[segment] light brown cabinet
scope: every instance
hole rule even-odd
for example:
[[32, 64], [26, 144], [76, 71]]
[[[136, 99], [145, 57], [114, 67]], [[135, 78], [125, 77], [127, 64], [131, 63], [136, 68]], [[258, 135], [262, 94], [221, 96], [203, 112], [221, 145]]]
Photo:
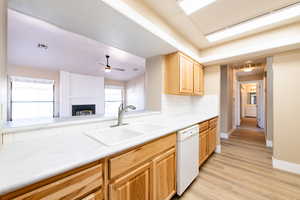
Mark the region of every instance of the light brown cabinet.
[[109, 200], [170, 200], [176, 192], [176, 133], [170, 135], [120, 154], [108, 159], [109, 167], [109, 176], [111, 180], [109, 184]]
[[199, 160], [199, 165], [200, 165], [207, 159], [208, 155], [208, 145], [209, 137], [208, 139], [209, 134], [208, 130], [205, 131], [200, 133], [199, 150], [200, 153], [198, 154], [200, 155]]
[[81, 199], [82, 200], [103, 200], [104, 196], [103, 195], [103, 191], [101, 190], [96, 192], [95, 192]]
[[[87, 200], [103, 200], [103, 186], [104, 182], [103, 177], [103, 164], [97, 162], [92, 164], [67, 172], [56, 177], [51, 178], [29, 186], [20, 190], [6, 195], [0, 198], [2, 200], [15, 200], [36, 199], [40, 199], [55, 200], [59, 199], [70, 200], [78, 199]], [[92, 194], [90, 193], [95, 192]]]
[[210, 130], [209, 133], [209, 146], [208, 150], [209, 154], [211, 154], [215, 151], [216, 145], [216, 128], [214, 128]]
[[153, 200], [168, 200], [172, 198], [172, 197], [176, 192], [176, 152], [175, 148], [172, 148], [172, 149], [155, 158], [153, 161]]
[[187, 56], [179, 52], [177, 52], [166, 56], [165, 79], [165, 91], [167, 94], [184, 95], [204, 95], [204, 79], [203, 66]]
[[115, 181], [109, 185], [109, 199], [112, 200], [149, 200], [151, 196], [151, 185], [150, 180], [151, 182], [150, 173], [150, 163], [147, 163], [131, 171], [125, 175]]
[[199, 144], [199, 165], [202, 165], [209, 157], [215, 150], [216, 148], [217, 132], [217, 128], [218, 118], [215, 118], [208, 121], [200, 123], [199, 126], [200, 131]]
[[179, 56], [180, 64], [179, 63], [180, 73], [180, 77], [179, 75], [180, 83], [180, 93], [192, 94], [194, 89], [193, 86], [194, 82], [193, 77], [193, 71], [194, 65], [193, 61], [184, 56]]
[[203, 66], [199, 65], [201, 64], [195, 63], [194, 66], [194, 89], [193, 91], [195, 95], [200, 95], [200, 96], [204, 95], [204, 73]]

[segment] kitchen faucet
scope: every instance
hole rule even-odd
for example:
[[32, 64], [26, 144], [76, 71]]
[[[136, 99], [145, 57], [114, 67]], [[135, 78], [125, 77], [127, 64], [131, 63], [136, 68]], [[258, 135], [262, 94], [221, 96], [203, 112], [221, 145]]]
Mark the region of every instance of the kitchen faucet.
[[124, 112], [126, 112], [129, 110], [127, 109], [135, 110], [136, 108], [136, 107], [132, 105], [124, 106], [124, 105], [122, 102], [118, 109], [118, 121], [116, 125], [112, 125], [111, 127], [116, 127], [124, 125], [127, 125], [127, 123], [123, 123], [123, 118]]

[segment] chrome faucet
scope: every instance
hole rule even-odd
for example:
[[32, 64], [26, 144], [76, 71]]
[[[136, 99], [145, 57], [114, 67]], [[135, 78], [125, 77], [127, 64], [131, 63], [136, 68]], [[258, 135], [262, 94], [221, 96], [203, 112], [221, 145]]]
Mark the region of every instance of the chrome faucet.
[[124, 112], [128, 112], [128, 109], [135, 110], [136, 108], [136, 107], [132, 105], [124, 106], [124, 105], [122, 102], [118, 109], [118, 121], [116, 125], [112, 125], [111, 127], [116, 127], [124, 125], [127, 125], [127, 123], [123, 123], [123, 118]]

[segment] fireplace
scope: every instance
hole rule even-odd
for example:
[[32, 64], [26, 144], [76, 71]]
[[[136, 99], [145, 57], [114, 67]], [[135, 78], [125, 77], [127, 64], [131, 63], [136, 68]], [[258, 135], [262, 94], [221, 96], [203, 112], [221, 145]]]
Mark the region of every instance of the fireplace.
[[90, 115], [94, 115], [96, 112], [96, 105], [94, 104], [92, 105], [72, 105], [72, 116], [77, 116]]

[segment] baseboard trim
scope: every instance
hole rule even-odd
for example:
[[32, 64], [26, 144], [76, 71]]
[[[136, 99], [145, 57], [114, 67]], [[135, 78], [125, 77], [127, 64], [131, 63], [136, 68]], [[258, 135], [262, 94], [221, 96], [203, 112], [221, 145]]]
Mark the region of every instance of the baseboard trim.
[[229, 139], [229, 135], [230, 134], [221, 132], [220, 135], [221, 138], [224, 139]]
[[215, 153], [221, 153], [221, 144], [220, 144], [216, 146]]
[[235, 128], [231, 129], [228, 133], [221, 132], [220, 135], [221, 139], [229, 139], [229, 137], [235, 130]]
[[273, 142], [270, 140], [266, 140], [266, 146], [269, 147], [273, 147]]
[[293, 163], [281, 160], [278, 160], [274, 158], [272, 158], [273, 169], [274, 168], [279, 169], [285, 171], [297, 174], [300, 174], [300, 164]]

